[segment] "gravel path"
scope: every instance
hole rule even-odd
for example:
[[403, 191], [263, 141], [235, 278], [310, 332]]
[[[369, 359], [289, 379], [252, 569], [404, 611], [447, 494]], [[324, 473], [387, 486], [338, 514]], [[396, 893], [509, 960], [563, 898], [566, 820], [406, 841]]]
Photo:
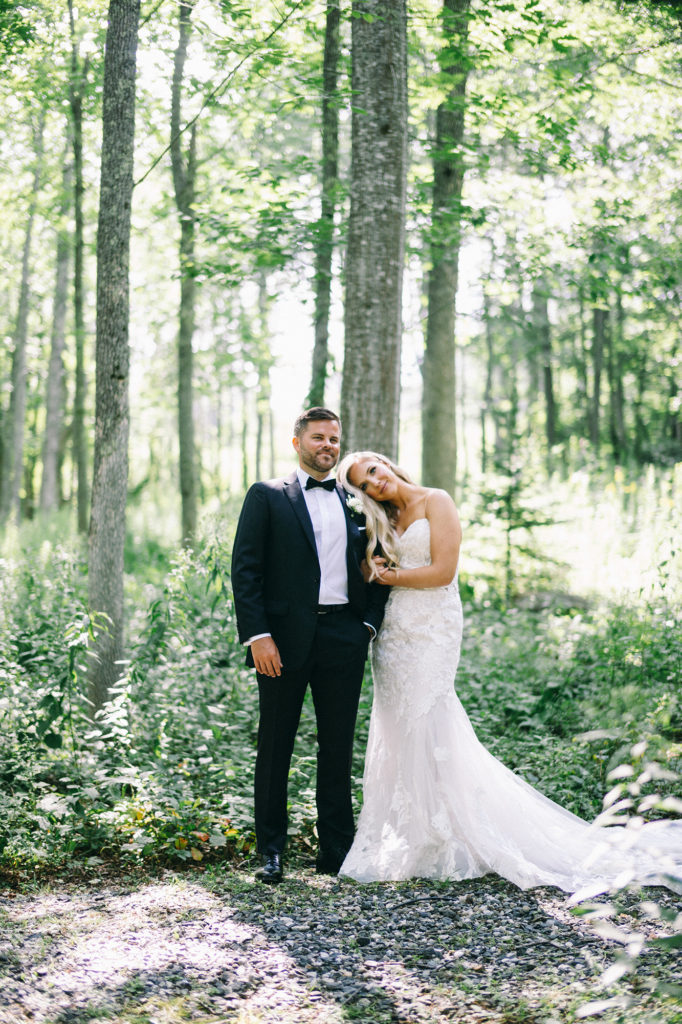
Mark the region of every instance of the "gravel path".
[[[217, 870], [195, 875], [167, 872], [155, 879], [104, 878], [47, 887], [31, 894], [0, 893], [0, 1023], [9, 1024], [81, 1024], [99, 1018], [123, 1024], [233, 1024], [339, 1024], [345, 1022], [556, 1024], [575, 1020], [578, 1008], [594, 995], [599, 974], [616, 956], [617, 944], [596, 936], [582, 919], [572, 916], [559, 892], [539, 889], [524, 893], [494, 877], [454, 885], [419, 882], [362, 886], [302, 870], [290, 872], [282, 886], [268, 887], [254, 883], [250, 873]], [[679, 958], [671, 952], [646, 953], [636, 979], [620, 989], [640, 994], [625, 1018], [610, 1008], [598, 1020], [654, 1020], [644, 979], [653, 975], [682, 984]], [[656, 1003], [660, 1021], [682, 1021], [680, 1003]], [[654, 896], [681, 911], [681, 899], [655, 891]]]

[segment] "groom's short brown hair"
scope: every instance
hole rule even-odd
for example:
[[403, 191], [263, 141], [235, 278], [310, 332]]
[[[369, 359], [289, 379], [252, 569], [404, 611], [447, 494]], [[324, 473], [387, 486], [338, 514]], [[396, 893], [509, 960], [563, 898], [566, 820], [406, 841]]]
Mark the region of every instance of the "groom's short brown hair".
[[300, 437], [308, 423], [318, 421], [337, 421], [341, 427], [340, 417], [333, 411], [324, 407], [312, 407], [301, 413], [297, 418], [294, 425], [294, 436]]

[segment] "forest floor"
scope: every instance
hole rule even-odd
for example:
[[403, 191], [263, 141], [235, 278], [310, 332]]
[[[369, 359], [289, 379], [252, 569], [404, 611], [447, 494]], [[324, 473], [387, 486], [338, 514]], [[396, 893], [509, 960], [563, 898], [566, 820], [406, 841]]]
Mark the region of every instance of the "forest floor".
[[[585, 920], [572, 914], [561, 892], [541, 888], [525, 892], [493, 876], [454, 885], [419, 881], [362, 886], [302, 869], [289, 871], [282, 885], [270, 887], [254, 882], [250, 870], [210, 869], [200, 873], [166, 871], [155, 877], [108, 874], [0, 891], [0, 1021], [4, 1024], [80, 1024], [100, 1019], [119, 1024], [339, 1024], [344, 1021], [479, 1024], [561, 1024], [579, 1019], [580, 1008], [592, 999], [609, 999], [615, 992], [598, 988], [599, 975], [617, 956], [619, 944], [596, 935]], [[680, 956], [658, 948], [640, 957], [635, 978], [621, 983], [618, 992], [635, 1000], [630, 1010], [604, 1009], [597, 1020], [682, 1022], [681, 1004], [648, 996], [647, 978], [682, 983]], [[634, 894], [624, 916], [641, 931], [657, 932], [661, 927], [633, 917], [640, 902]], [[681, 898], [652, 889], [657, 902], [682, 910]]]

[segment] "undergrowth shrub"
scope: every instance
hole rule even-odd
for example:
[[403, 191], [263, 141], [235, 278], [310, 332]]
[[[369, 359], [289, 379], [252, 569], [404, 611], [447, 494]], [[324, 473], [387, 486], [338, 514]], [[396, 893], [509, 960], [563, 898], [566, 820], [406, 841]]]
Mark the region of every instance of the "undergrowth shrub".
[[[682, 997], [682, 987], [671, 970], [672, 962], [646, 956], [656, 950], [668, 950], [672, 956], [682, 948], [682, 914], [667, 892], [651, 886], [644, 890], [636, 883], [626, 884], [615, 882], [606, 897], [580, 900], [572, 911], [586, 920], [597, 934], [617, 944], [616, 957], [602, 973], [598, 983], [604, 997], [586, 1003], [578, 1008], [578, 1019], [599, 1016], [608, 1011], [616, 1024], [625, 1024], [632, 1019], [632, 1008], [652, 994], [662, 1000], [679, 1001]], [[617, 823], [637, 830], [653, 809], [658, 816], [682, 817], [682, 799], [665, 793], [665, 783], [679, 783], [680, 775], [651, 756], [660, 752], [660, 744], [656, 736], [653, 743], [641, 739], [627, 751], [622, 762], [608, 774], [613, 787], [604, 797], [603, 823]], [[664, 878], [669, 888], [682, 896], [682, 879], [667, 855], [659, 851], [656, 868], [659, 877]], [[645, 926], [652, 922], [657, 925], [654, 934]]]
[[[129, 659], [126, 671], [96, 723], [91, 721], [84, 693], [90, 623], [87, 613], [85, 565], [80, 547], [33, 535], [22, 545], [22, 556], [4, 560], [0, 582], [0, 866], [14, 870], [120, 858], [199, 863], [211, 858], [241, 859], [253, 846], [252, 783], [257, 727], [257, 685], [237, 638], [229, 580], [230, 528], [216, 519], [198, 550], [167, 553], [164, 573], [158, 542], [147, 552], [142, 538], [128, 544]], [[678, 693], [682, 662], [682, 641], [673, 597], [610, 607], [507, 608], [502, 601], [477, 601], [464, 576], [465, 635], [456, 688], [482, 742], [502, 761], [560, 804], [590, 820], [600, 811], [608, 775], [637, 740], [645, 739], [654, 758], [671, 768], [679, 767], [682, 750], [682, 717]], [[314, 847], [315, 723], [311, 701], [305, 702], [290, 777], [291, 856], [307, 856]], [[372, 694], [368, 671], [361, 699], [353, 764], [356, 809], [361, 803], [361, 781]], [[675, 787], [664, 780], [664, 796]]]
[[679, 614], [675, 606], [660, 601], [644, 607], [614, 606], [571, 614], [537, 613], [513, 609], [501, 614], [493, 608], [470, 609], [465, 622], [465, 638], [456, 687], [481, 740], [497, 756], [551, 798], [589, 820], [599, 813], [608, 775], [635, 742], [645, 740], [654, 756], [666, 763], [678, 764], [682, 755], [682, 707], [678, 693], [682, 671], [682, 631], [675, 627]]

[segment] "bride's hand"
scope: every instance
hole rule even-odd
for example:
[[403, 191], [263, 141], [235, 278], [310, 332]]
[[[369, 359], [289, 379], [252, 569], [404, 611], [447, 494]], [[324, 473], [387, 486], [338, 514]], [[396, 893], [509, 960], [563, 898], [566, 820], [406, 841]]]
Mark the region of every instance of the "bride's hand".
[[375, 573], [374, 578], [377, 583], [388, 586], [404, 586], [405, 584], [400, 582], [400, 567], [388, 564], [386, 559], [382, 557], [376, 556], [373, 559]]
[[394, 582], [385, 577], [387, 573], [391, 573], [391, 569], [387, 563], [387, 561], [384, 557], [378, 556], [374, 556], [372, 560], [373, 566], [373, 579], [380, 584], [390, 585]]

